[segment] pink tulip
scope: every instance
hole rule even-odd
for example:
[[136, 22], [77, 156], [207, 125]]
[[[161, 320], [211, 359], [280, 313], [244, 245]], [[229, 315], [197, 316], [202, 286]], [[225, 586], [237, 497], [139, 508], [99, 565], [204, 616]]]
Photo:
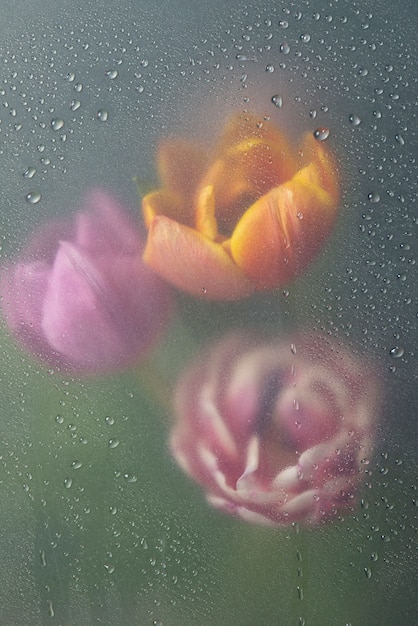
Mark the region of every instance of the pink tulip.
[[371, 456], [373, 427], [378, 405], [378, 384], [369, 366], [332, 341], [307, 335], [266, 343], [240, 335], [233, 335], [222, 340], [188, 369], [178, 383], [175, 398], [176, 421], [171, 436], [171, 451], [181, 467], [206, 489], [208, 502], [222, 510], [251, 522], [276, 526], [296, 522], [311, 525], [318, 524], [345, 510], [354, 510], [356, 491]]
[[143, 244], [138, 231], [125, 211], [113, 197], [103, 191], [93, 190], [87, 196], [84, 207], [72, 220], [51, 222], [34, 233], [20, 259], [2, 271], [2, 308], [10, 331], [29, 352], [52, 366], [69, 373], [94, 374], [112, 372], [132, 364], [143, 356], [165, 326], [169, 296], [166, 286], [142, 261]]

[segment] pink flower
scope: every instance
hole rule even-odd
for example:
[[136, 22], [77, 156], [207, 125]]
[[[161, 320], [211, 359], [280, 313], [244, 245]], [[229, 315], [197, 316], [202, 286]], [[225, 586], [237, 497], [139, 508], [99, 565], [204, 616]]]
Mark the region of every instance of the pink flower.
[[58, 221], [46, 224], [33, 235], [19, 260], [2, 271], [2, 307], [10, 331], [28, 351], [49, 364], [70, 373], [97, 374], [114, 371], [134, 363], [143, 356], [165, 326], [169, 296], [166, 286], [145, 265], [141, 259], [143, 245], [139, 233], [124, 210], [112, 196], [100, 190], [93, 190], [87, 196], [84, 208], [70, 221]]
[[207, 499], [213, 506], [251, 522], [275, 525], [297, 522], [313, 525], [335, 516], [338, 512], [354, 508], [356, 490], [371, 455], [373, 425], [377, 410], [378, 385], [368, 364], [356, 358], [345, 349], [327, 340], [306, 335], [286, 340], [265, 343], [240, 335], [233, 335], [221, 341], [187, 370], [178, 383], [175, 398], [176, 423], [171, 434], [171, 450], [179, 465], [207, 490]]

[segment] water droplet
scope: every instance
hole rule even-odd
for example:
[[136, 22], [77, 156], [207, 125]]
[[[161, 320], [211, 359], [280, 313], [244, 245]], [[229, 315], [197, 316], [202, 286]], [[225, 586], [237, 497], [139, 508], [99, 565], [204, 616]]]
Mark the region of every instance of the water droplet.
[[310, 42], [311, 38], [310, 34], [305, 33], [300, 35], [300, 40], [305, 43], [306, 43]]
[[118, 72], [116, 69], [112, 69], [105, 72], [105, 76], [111, 79], [112, 80], [118, 77]]
[[51, 120], [51, 126], [52, 130], [57, 131], [64, 127], [64, 122], [65, 121], [60, 118], [55, 118]]
[[96, 119], [102, 122], [106, 122], [108, 119], [108, 113], [107, 111], [103, 109], [99, 109], [96, 114]]
[[80, 469], [82, 466], [82, 462], [78, 461], [74, 461], [71, 463], [71, 467], [74, 469]]
[[322, 141], [326, 140], [329, 136], [330, 135], [330, 131], [329, 129], [325, 127], [321, 127], [321, 128], [316, 129], [313, 134], [315, 139]]
[[83, 86], [81, 82], [80, 84], [79, 82], [74, 85], [74, 90], [78, 93], [79, 93], [83, 90]]
[[65, 478], [64, 481], [64, 485], [67, 489], [71, 488], [72, 484], [72, 478]]
[[289, 54], [291, 49], [289, 44], [286, 41], [279, 46], [279, 51], [282, 53], [286, 55]]
[[371, 569], [366, 567], [365, 569], [364, 567], [364, 572], [367, 579], [370, 579], [372, 577], [372, 573]]
[[46, 558], [45, 551], [41, 550], [40, 552], [40, 556], [41, 564], [44, 568], [47, 564]]
[[27, 178], [31, 179], [36, 173], [37, 169], [33, 167], [29, 167], [24, 171], [23, 175], [26, 179]]
[[48, 613], [50, 617], [54, 617], [55, 614], [53, 606], [52, 601], [48, 599], [47, 602], [48, 609]]
[[349, 121], [353, 126], [357, 126], [361, 124], [361, 119], [358, 115], [354, 114], [350, 114], [349, 117]]
[[116, 448], [120, 444], [120, 440], [118, 439], [110, 439], [108, 443], [109, 447], [109, 448], [113, 449]]
[[77, 111], [81, 106], [81, 102], [78, 100], [72, 100], [70, 104], [70, 110], [75, 111]]
[[380, 194], [376, 192], [371, 192], [368, 194], [368, 198], [370, 202], [374, 203], [378, 203], [380, 200]]
[[401, 358], [404, 354], [404, 348], [400, 346], [396, 346], [391, 349], [390, 350], [390, 355], [394, 358]]
[[108, 573], [111, 574], [115, 571], [115, 566], [111, 564], [105, 564], [104, 566]]
[[124, 474], [124, 478], [126, 479], [128, 483], [136, 483], [138, 479], [136, 475], [132, 474]]
[[288, 22], [289, 21], [284, 20], [280, 20], [279, 23], [279, 27], [285, 29], [287, 29], [289, 25]]
[[358, 70], [358, 75], [364, 77], [368, 75], [368, 70], [366, 68], [362, 68]]
[[61, 415], [57, 415], [55, 419], [55, 421], [59, 424], [63, 424], [64, 420], [64, 417]]
[[113, 417], [111, 416], [106, 416], [105, 421], [110, 425], [114, 425], [115, 421]]
[[405, 140], [402, 135], [398, 134], [395, 135], [395, 140], [402, 146], [406, 145], [405, 144]]
[[271, 73], [273, 73], [275, 68], [274, 69], [274, 65], [270, 64], [269, 63], [266, 67], [266, 72]]
[[281, 96], [277, 94], [276, 94], [272, 96], [271, 100], [274, 105], [278, 108], [282, 108], [283, 104], [283, 100]]
[[41, 195], [39, 192], [33, 191], [26, 194], [26, 201], [30, 204], [36, 204], [40, 201], [42, 196]]

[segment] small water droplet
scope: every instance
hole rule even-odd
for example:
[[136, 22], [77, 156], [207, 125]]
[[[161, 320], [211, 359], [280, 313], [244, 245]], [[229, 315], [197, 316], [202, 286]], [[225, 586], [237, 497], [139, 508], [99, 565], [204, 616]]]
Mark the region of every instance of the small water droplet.
[[277, 94], [276, 94], [272, 96], [271, 100], [274, 105], [278, 108], [282, 108], [283, 104], [283, 100], [281, 96]]
[[115, 422], [114, 417], [110, 416], [106, 416], [105, 421], [110, 425], [114, 425]]
[[48, 599], [47, 602], [48, 609], [48, 613], [50, 617], [54, 617], [55, 614], [53, 606], [52, 601]]
[[291, 49], [289, 44], [287, 42], [283, 42], [285, 43], [280, 44], [279, 49], [280, 52], [286, 55], [289, 54]]
[[353, 126], [357, 126], [361, 124], [361, 119], [358, 115], [354, 114], [350, 114], [349, 117], [349, 121]]
[[51, 126], [52, 130], [57, 131], [64, 127], [64, 122], [65, 121], [60, 118], [55, 118], [51, 120]]
[[40, 201], [42, 196], [41, 195], [39, 192], [33, 191], [26, 194], [26, 201], [30, 204], [36, 204]]
[[313, 134], [315, 139], [322, 141], [326, 140], [329, 136], [330, 132], [329, 128], [323, 127], [316, 129]]
[[403, 356], [404, 354], [404, 348], [400, 346], [396, 346], [391, 349], [390, 350], [390, 355], [394, 358], [399, 358]]
[[103, 109], [99, 109], [96, 114], [96, 119], [102, 122], [106, 122], [108, 119], [108, 115], [109, 115], [107, 111]]
[[266, 72], [271, 73], [273, 73], [275, 68], [274, 69], [274, 65], [270, 64], [269, 63], [266, 67]]
[[78, 100], [72, 100], [70, 104], [70, 110], [75, 111], [77, 111], [81, 106], [81, 102]]
[[376, 192], [371, 192], [368, 194], [368, 198], [370, 202], [374, 203], [378, 203], [380, 200], [380, 194]]
[[37, 169], [33, 167], [29, 167], [24, 171], [23, 175], [26, 179], [27, 178], [31, 179], [36, 173]]
[[61, 415], [57, 415], [55, 419], [55, 421], [59, 424], [63, 424], [64, 420], [64, 417]]
[[105, 76], [111, 79], [112, 80], [118, 77], [118, 72], [116, 69], [112, 69], [105, 72]]
[[111, 574], [115, 571], [115, 566], [112, 564], [105, 564], [104, 566], [108, 573]]
[[65, 478], [64, 481], [64, 485], [67, 489], [71, 488], [72, 484], [72, 478]]
[[79, 82], [74, 85], [74, 90], [78, 93], [79, 93], [83, 90], [83, 86], [81, 82], [80, 84]]
[[110, 439], [108, 443], [109, 447], [109, 448], [114, 449], [120, 444], [120, 440], [118, 439]]
[[402, 135], [398, 134], [395, 135], [395, 140], [402, 146], [406, 145], [405, 144], [405, 140]]
[[305, 43], [306, 43], [310, 42], [311, 38], [310, 34], [306, 33], [300, 35], [300, 40]]
[[284, 20], [280, 20], [279, 23], [279, 27], [285, 29], [287, 29], [289, 25], [288, 22], [289, 21]]
[[138, 479], [136, 475], [132, 474], [124, 474], [124, 478], [126, 479], [128, 483], [136, 483]]
[[75, 469], [80, 469], [82, 466], [82, 462], [78, 461], [73, 461], [71, 465], [72, 468]]
[[364, 567], [364, 572], [367, 579], [371, 579], [372, 575], [372, 572], [370, 568], [366, 567], [365, 569]]

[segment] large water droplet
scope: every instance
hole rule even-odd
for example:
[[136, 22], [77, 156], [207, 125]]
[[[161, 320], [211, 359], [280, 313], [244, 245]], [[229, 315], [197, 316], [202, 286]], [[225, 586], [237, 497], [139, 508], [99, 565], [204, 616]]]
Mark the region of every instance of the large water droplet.
[[51, 120], [51, 126], [52, 130], [57, 131], [64, 127], [64, 122], [65, 121], [60, 118], [55, 118]]
[[330, 133], [330, 132], [329, 128], [323, 127], [316, 129], [313, 134], [316, 140], [323, 141], [325, 140], [329, 137]]
[[26, 194], [26, 201], [30, 204], [36, 204], [40, 201], [42, 196], [41, 195], [39, 192], [35, 191], [32, 191]]
[[277, 94], [276, 94], [272, 96], [271, 100], [274, 105], [278, 108], [282, 108], [283, 104], [283, 100], [281, 96]]
[[99, 109], [96, 114], [96, 119], [102, 122], [104, 122], [108, 120], [108, 113], [107, 111], [103, 109]]
[[26, 178], [33, 178], [33, 177], [36, 173], [37, 169], [33, 167], [29, 167], [24, 171], [23, 176]]
[[349, 121], [353, 126], [357, 126], [361, 124], [361, 119], [358, 115], [354, 114], [350, 114], [349, 117]]

